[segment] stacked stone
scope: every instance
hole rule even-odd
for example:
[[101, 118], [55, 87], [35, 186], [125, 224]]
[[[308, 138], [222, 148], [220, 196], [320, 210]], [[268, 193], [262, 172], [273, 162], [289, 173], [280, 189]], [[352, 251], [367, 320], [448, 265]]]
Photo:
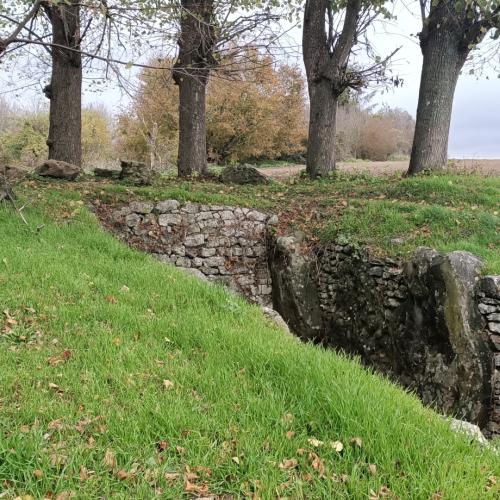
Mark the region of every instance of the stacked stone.
[[271, 300], [271, 282], [267, 262], [267, 226], [277, 222], [275, 218], [255, 210], [237, 207], [188, 203], [182, 204], [175, 200], [167, 200], [155, 204], [147, 202], [133, 202], [114, 213], [114, 222], [125, 232], [124, 239], [133, 245], [151, 252], [161, 261], [170, 263], [179, 267], [191, 269], [194, 274], [202, 275], [210, 280], [223, 283], [242, 294], [252, 301], [262, 304], [269, 304]]
[[500, 435], [500, 276], [485, 276], [481, 281], [478, 288], [478, 308], [485, 321], [487, 332], [490, 340], [493, 353], [492, 394], [492, 409], [491, 420], [488, 426], [488, 431], [495, 435]]
[[[358, 309], [365, 311], [363, 315], [367, 322], [366, 333], [370, 334], [370, 318], [379, 317], [371, 325], [376, 332], [382, 323], [393, 315], [396, 309], [407, 299], [408, 289], [403, 276], [403, 269], [401, 263], [391, 258], [378, 259], [371, 257], [367, 251], [357, 251], [349, 244], [343, 245], [336, 243], [326, 248], [319, 259], [319, 286], [320, 306], [327, 318], [335, 317], [335, 321], [338, 326], [342, 326], [352, 323], [352, 314], [345, 314], [346, 310], [345, 306], [347, 302], [351, 302], [348, 310]], [[367, 300], [368, 291], [375, 300]]]

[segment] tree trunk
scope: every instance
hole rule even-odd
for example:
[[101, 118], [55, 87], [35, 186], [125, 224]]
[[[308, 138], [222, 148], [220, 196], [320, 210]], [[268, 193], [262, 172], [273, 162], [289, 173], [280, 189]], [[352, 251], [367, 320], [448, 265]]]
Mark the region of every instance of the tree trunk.
[[336, 127], [336, 117], [338, 101], [336, 94], [332, 92], [331, 82], [327, 80], [321, 80], [318, 82], [309, 82], [310, 110], [310, 115], [306, 169], [310, 178], [315, 178], [319, 176], [325, 176], [335, 170], [335, 149]]
[[178, 175], [183, 178], [195, 172], [202, 174], [207, 173], [206, 128], [205, 112], [206, 102], [206, 88], [211, 69], [216, 63], [213, 52], [216, 40], [214, 16], [214, 0], [181, 0], [183, 11], [180, 22], [181, 26], [180, 35], [178, 40], [179, 52], [177, 60], [172, 73], [174, 81], [179, 87], [179, 138], [178, 161]]
[[431, 33], [423, 34], [421, 41], [423, 59], [415, 131], [408, 174], [412, 175], [425, 170], [437, 170], [445, 168], [447, 161], [449, 132], [454, 94], [459, 75], [467, 56], [467, 52], [463, 48], [458, 35], [455, 30], [444, 23], [433, 28]]
[[183, 177], [188, 176], [195, 172], [205, 174], [207, 170], [206, 129], [205, 109], [206, 97], [206, 81], [193, 76], [183, 75], [179, 82], [179, 137], [178, 160], [178, 176]]
[[81, 54], [77, 52], [80, 48], [80, 26], [79, 7], [76, 0], [72, 0], [71, 5], [63, 2], [46, 8], [51, 22], [53, 34], [53, 44], [68, 47], [77, 51], [66, 50], [56, 47], [52, 47], [52, 72], [50, 84], [46, 87], [45, 92], [50, 101], [49, 124], [49, 134], [47, 142], [49, 149], [49, 159], [60, 160], [80, 166], [82, 153], [81, 144], [81, 108], [82, 74]]

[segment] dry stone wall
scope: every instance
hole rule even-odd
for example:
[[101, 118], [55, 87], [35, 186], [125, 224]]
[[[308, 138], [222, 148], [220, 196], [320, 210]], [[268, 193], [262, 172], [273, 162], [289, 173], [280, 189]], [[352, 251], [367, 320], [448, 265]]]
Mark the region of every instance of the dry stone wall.
[[[273, 242], [270, 254], [274, 307], [286, 319], [291, 318], [290, 326], [300, 335], [361, 357], [362, 361], [416, 392], [424, 402], [440, 411], [476, 423], [490, 435], [500, 433], [500, 277], [480, 277], [481, 262], [474, 256], [465, 252], [440, 253], [430, 249], [420, 248], [408, 261], [375, 257], [366, 250], [347, 244], [335, 243], [321, 248], [314, 254], [301, 254], [301, 243], [290, 237], [279, 237]], [[307, 283], [307, 289], [298, 287], [296, 282]]]
[[481, 280], [477, 295], [478, 301], [478, 308], [483, 317], [485, 327], [493, 353], [492, 374], [492, 380], [491, 384], [492, 388], [491, 404], [492, 408], [491, 417], [487, 430], [496, 435], [500, 435], [500, 276], [486, 276]]
[[212, 281], [222, 283], [241, 293], [251, 301], [264, 305], [271, 304], [271, 282], [267, 262], [266, 239], [267, 227], [277, 222], [276, 217], [271, 217], [259, 211], [236, 207], [189, 203], [182, 204], [176, 200], [166, 200], [158, 203], [142, 202], [133, 202], [113, 212], [113, 229], [121, 238], [134, 247], [150, 252], [161, 261], [188, 269], [194, 274]]

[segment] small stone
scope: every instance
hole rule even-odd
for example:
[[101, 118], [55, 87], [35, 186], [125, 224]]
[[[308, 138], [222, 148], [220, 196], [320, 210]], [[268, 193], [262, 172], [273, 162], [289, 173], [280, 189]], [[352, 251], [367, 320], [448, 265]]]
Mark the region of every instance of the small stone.
[[500, 312], [495, 312], [497, 313], [488, 314], [487, 317], [488, 320], [494, 322], [500, 323]]
[[201, 251], [201, 257], [211, 257], [215, 255], [216, 253], [216, 249], [214, 248], [202, 248]]
[[137, 226], [140, 222], [141, 221], [141, 217], [135, 213], [131, 213], [125, 217], [125, 222], [129, 227], [133, 227]]
[[81, 168], [77, 166], [63, 161], [53, 160], [47, 160], [38, 166], [35, 171], [39, 176], [43, 177], [47, 177], [66, 180], [73, 181], [81, 174], [82, 170]]
[[198, 213], [199, 209], [199, 205], [188, 202], [184, 206], [181, 210], [185, 212], [190, 214], [194, 214]]
[[162, 201], [156, 204], [155, 209], [156, 213], [164, 213], [171, 212], [175, 210], [179, 210], [180, 204], [177, 200], [173, 200], [168, 200]]
[[152, 203], [144, 202], [130, 202], [129, 206], [132, 212], [135, 212], [141, 214], [148, 214], [152, 212], [154, 206]]
[[159, 215], [158, 219], [158, 223], [160, 226], [177, 225], [181, 225], [182, 223], [182, 216], [179, 214], [166, 213], [164, 214]]
[[186, 247], [194, 247], [203, 245], [205, 241], [205, 236], [202, 234], [193, 234], [195, 235], [191, 235], [187, 236], [184, 243]]
[[488, 329], [492, 332], [500, 334], [500, 323], [490, 322], [488, 324]]
[[260, 222], [264, 222], [266, 220], [267, 216], [264, 214], [255, 210], [250, 212], [247, 215], [247, 219]]
[[479, 311], [483, 314], [489, 314], [494, 313], [497, 311], [497, 307], [495, 305], [491, 305], [482, 303], [479, 303], [478, 307]]
[[376, 266], [378, 267], [373, 267], [368, 270], [368, 274], [375, 277], [381, 277], [383, 274], [383, 269], [384, 268]]
[[278, 217], [277, 215], [273, 215], [268, 219], [267, 224], [271, 226], [275, 226], [278, 225], [279, 221]]

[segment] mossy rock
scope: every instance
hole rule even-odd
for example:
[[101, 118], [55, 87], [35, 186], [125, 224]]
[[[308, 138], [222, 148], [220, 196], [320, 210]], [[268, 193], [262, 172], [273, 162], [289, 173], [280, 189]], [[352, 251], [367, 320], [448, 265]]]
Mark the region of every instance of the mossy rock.
[[254, 167], [250, 165], [235, 165], [231, 166], [225, 167], [221, 173], [221, 181], [225, 184], [237, 184], [241, 185], [248, 184], [269, 184], [269, 179]]

